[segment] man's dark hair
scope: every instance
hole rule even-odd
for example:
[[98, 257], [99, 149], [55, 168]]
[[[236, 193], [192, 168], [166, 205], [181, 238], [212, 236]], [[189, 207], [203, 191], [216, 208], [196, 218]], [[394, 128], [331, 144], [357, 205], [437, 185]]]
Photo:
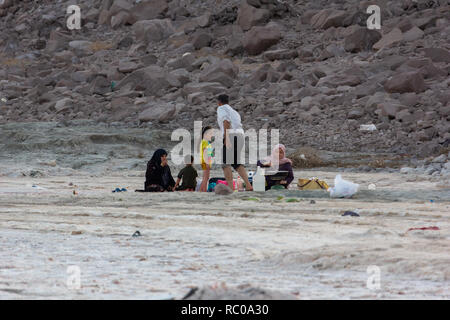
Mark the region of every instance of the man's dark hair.
[[222, 103], [223, 104], [228, 104], [229, 102], [229, 96], [225, 94], [221, 94], [223, 95], [219, 95], [218, 98], [218, 102]]

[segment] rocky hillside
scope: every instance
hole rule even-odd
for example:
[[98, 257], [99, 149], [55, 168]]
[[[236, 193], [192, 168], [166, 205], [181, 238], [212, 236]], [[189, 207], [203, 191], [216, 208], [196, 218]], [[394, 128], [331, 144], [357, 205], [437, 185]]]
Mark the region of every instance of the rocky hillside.
[[[94, 0], [60, 1], [0, 0], [0, 123], [20, 121], [66, 121], [88, 119], [107, 123], [122, 122], [130, 126], [145, 126], [168, 129], [183, 127], [192, 129], [194, 120], [203, 120], [205, 124], [215, 125], [215, 97], [220, 93], [228, 93], [232, 98], [232, 104], [241, 114], [246, 128], [280, 129], [283, 143], [292, 148], [305, 145], [325, 150], [353, 152], [385, 152], [422, 157], [448, 152], [450, 140], [450, 25], [450, 0], [347, 1], [207, 0]], [[68, 30], [66, 9], [71, 4], [79, 4], [82, 21], [81, 30]], [[368, 30], [366, 9], [372, 3], [381, 7], [381, 30]], [[361, 131], [360, 125], [375, 124], [377, 131]]]

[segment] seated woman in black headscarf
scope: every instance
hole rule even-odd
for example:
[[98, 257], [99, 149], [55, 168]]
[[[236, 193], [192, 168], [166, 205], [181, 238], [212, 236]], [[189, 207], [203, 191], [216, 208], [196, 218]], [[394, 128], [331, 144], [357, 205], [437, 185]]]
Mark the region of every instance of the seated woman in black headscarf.
[[175, 182], [172, 176], [167, 160], [167, 152], [162, 149], [157, 149], [150, 160], [147, 165], [145, 188], [145, 192], [156, 192], [173, 191], [175, 184]]

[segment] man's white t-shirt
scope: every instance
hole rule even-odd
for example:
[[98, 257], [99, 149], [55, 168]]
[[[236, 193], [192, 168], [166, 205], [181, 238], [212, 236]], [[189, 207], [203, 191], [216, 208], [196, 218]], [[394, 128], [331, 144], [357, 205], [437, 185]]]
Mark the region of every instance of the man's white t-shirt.
[[220, 106], [217, 109], [217, 116], [218, 124], [220, 128], [222, 135], [224, 135], [224, 129], [223, 122], [226, 120], [230, 122], [232, 131], [230, 129], [230, 132], [240, 133], [244, 134], [244, 131], [242, 127], [241, 118], [238, 112], [232, 108], [232, 107], [227, 104]]

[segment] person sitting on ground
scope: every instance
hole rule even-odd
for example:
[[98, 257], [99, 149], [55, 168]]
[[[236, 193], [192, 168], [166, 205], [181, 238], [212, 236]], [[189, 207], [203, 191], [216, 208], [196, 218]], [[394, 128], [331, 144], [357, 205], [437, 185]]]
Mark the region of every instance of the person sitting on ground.
[[287, 171], [288, 174], [285, 180], [277, 181], [279, 180], [273, 180], [270, 176], [266, 176], [266, 181], [267, 183], [266, 190], [269, 190], [272, 186], [277, 185], [281, 185], [287, 188], [293, 180], [294, 178], [292, 166], [292, 161], [285, 157], [285, 146], [281, 144], [277, 144], [273, 149], [271, 155], [267, 157], [262, 161], [258, 161], [257, 165], [261, 167], [270, 168], [277, 171]]
[[212, 163], [213, 149], [210, 142], [212, 138], [213, 129], [209, 126], [207, 126], [202, 129], [202, 138], [200, 147], [201, 167], [202, 165], [203, 175], [202, 182], [200, 186], [200, 192], [207, 192], [210, 173]]
[[167, 161], [167, 152], [163, 149], [157, 149], [150, 160], [147, 165], [145, 188], [145, 192], [157, 192], [172, 191], [174, 190], [175, 182], [171, 174], [170, 168]]
[[[198, 173], [192, 164], [194, 160], [193, 156], [189, 155], [185, 157], [185, 165], [186, 165], [179, 173], [177, 177], [177, 181], [175, 185], [175, 190], [178, 191], [188, 191], [192, 192], [196, 190]], [[181, 180], [182, 182], [181, 187], [180, 184]]]

